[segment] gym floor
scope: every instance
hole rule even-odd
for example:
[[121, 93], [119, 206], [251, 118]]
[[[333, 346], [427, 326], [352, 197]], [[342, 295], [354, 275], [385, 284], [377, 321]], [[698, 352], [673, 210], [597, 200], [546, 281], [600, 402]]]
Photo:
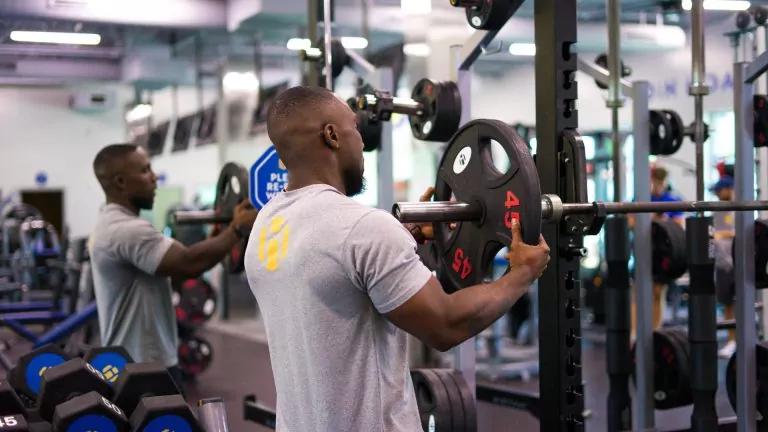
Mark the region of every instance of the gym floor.
[[[200, 335], [208, 340], [213, 347], [214, 359], [211, 367], [187, 388], [190, 402], [205, 397], [222, 397], [226, 403], [231, 432], [260, 432], [269, 430], [243, 420], [242, 400], [245, 395], [253, 394], [268, 406], [274, 406], [276, 397], [267, 344], [229, 331], [201, 330]], [[586, 408], [591, 410], [591, 416], [587, 421], [587, 432], [606, 431], [605, 401], [608, 391], [608, 381], [605, 372], [605, 353], [604, 346], [586, 342], [583, 349], [584, 373], [587, 394]], [[478, 406], [478, 430], [482, 432], [505, 432], [511, 430], [534, 431], [539, 429], [538, 422], [529, 414], [480, 402]], [[656, 426], [663, 425], [664, 430], [684, 428], [688, 423], [692, 408], [685, 407], [677, 409], [656, 412]], [[720, 361], [721, 384], [718, 392], [717, 409], [720, 417], [734, 416], [726, 395], [723, 381], [725, 362]], [[538, 391], [538, 381], [534, 379], [526, 383], [512, 381], [505, 383], [511, 387], [534, 392]], [[28, 344], [15, 344], [9, 355], [13, 360], [30, 348]], [[6, 339], [7, 335], [0, 332], [0, 339]], [[0, 370], [0, 379], [5, 374]]]

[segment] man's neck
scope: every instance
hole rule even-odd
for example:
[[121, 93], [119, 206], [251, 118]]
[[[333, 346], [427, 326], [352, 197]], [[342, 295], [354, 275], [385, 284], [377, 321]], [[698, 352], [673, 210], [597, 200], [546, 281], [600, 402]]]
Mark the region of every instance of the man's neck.
[[342, 180], [328, 173], [315, 173], [296, 171], [289, 172], [289, 182], [285, 189], [287, 191], [294, 190], [313, 185], [324, 184], [334, 187], [342, 193], [345, 193], [345, 189]]
[[138, 216], [140, 211], [138, 208], [137, 208], [127, 200], [119, 198], [107, 197], [106, 202], [108, 204], [115, 204], [119, 205], [123, 207], [132, 213]]

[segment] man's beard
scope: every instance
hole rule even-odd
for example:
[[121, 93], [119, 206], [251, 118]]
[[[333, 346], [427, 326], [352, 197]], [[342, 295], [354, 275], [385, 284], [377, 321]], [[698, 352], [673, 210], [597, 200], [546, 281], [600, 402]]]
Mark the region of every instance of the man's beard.
[[154, 198], [134, 197], [131, 200], [132, 205], [141, 210], [152, 210], [154, 203]]
[[343, 178], [346, 196], [351, 197], [355, 196], [365, 191], [366, 182], [362, 171], [352, 170], [346, 170], [343, 174]]

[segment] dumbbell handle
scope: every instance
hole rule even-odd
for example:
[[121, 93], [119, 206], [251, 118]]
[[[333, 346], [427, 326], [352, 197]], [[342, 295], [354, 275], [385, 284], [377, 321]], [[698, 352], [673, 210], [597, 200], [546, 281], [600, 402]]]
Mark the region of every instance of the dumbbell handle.
[[171, 220], [174, 225], [188, 225], [211, 224], [227, 224], [231, 222], [232, 218], [231, 216], [218, 214], [213, 211], [178, 211], [171, 214]]

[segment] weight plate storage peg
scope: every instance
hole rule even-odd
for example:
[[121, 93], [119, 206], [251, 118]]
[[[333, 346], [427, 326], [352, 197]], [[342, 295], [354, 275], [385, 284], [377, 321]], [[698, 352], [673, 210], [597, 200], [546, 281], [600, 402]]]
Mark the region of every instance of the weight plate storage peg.
[[652, 269], [653, 279], [655, 282], [667, 284], [676, 280], [684, 274], [687, 270], [687, 258], [685, 230], [681, 225], [673, 221], [653, 221], [651, 227], [652, 259]]
[[500, 30], [508, 21], [515, 5], [520, 3], [512, 0], [451, 0], [451, 6], [465, 8], [467, 21], [471, 27], [481, 30], [487, 30], [491, 31]]
[[176, 315], [178, 322], [184, 325], [196, 327], [206, 322], [212, 317], [216, 310], [216, 304], [217, 295], [212, 286], [202, 277], [185, 279], [178, 287], [175, 287], [172, 297]]
[[[686, 332], [674, 329], [655, 330], [653, 337], [654, 351], [654, 369], [653, 376], [655, 409], [666, 410], [688, 405], [694, 402], [691, 389], [691, 378], [689, 366], [689, 351]], [[636, 358], [635, 346], [633, 345], [631, 354], [634, 362]], [[632, 374], [633, 382], [636, 378], [636, 370], [633, 369]]]
[[[226, 163], [221, 171], [217, 182], [216, 195], [214, 207], [217, 214], [226, 215], [231, 218], [233, 216], [235, 207], [241, 202], [249, 199], [249, 193], [248, 189], [249, 179], [248, 170], [243, 166], [233, 162]], [[232, 273], [241, 273], [244, 269], [244, 254], [247, 244], [247, 236], [234, 247], [227, 258], [229, 271]]]
[[33, 402], [37, 399], [42, 383], [42, 376], [47, 369], [55, 367], [66, 362], [70, 358], [64, 352], [54, 345], [49, 344], [25, 354], [21, 357], [9, 373], [8, 379], [12, 387]]
[[196, 336], [193, 336], [180, 341], [178, 351], [179, 365], [184, 372], [189, 376], [193, 377], [198, 375], [207, 370], [213, 359], [213, 351], [211, 346], [206, 340]]
[[[608, 68], [608, 56], [606, 53], [602, 53], [594, 60], [595, 64], [607, 70]], [[624, 78], [630, 76], [632, 72], [632, 69], [624, 64], [623, 61], [620, 61], [621, 77]], [[597, 80], [594, 80], [599, 89], [608, 90], [608, 86]]]
[[121, 371], [125, 368], [126, 364], [133, 363], [133, 359], [129, 354], [126, 349], [120, 346], [109, 346], [105, 347], [98, 347], [90, 348], [86, 353], [83, 358], [102, 374], [104, 378], [110, 385], [114, 384], [117, 380]]
[[[761, 341], [756, 343], [756, 369], [757, 381], [753, 384], [756, 391], [756, 407], [758, 411], [763, 418], [768, 414], [761, 411], [761, 407], [766, 406], [768, 395], [768, 388], [764, 387], [768, 385], [768, 342]], [[726, 390], [729, 402], [735, 412], [737, 409], [737, 378], [736, 361], [738, 353], [738, 348], [727, 362], [725, 380]]]
[[[523, 241], [529, 244], [537, 244], [540, 236], [542, 219], [541, 195], [537, 170], [526, 144], [511, 127], [498, 120], [479, 119], [468, 122], [456, 133], [446, 149], [439, 165], [435, 187], [434, 201], [450, 201], [452, 197], [461, 202], [474, 204], [482, 207], [483, 217], [479, 222], [456, 223], [452, 230], [449, 223], [435, 223], [435, 244], [441, 266], [438, 272], [444, 280], [444, 287], [449, 292], [481, 283], [490, 273], [493, 261], [498, 251], [510, 244], [512, 219], [518, 219], [521, 225]], [[492, 140], [500, 144], [509, 161], [509, 168], [502, 173], [494, 166], [491, 151]]]

